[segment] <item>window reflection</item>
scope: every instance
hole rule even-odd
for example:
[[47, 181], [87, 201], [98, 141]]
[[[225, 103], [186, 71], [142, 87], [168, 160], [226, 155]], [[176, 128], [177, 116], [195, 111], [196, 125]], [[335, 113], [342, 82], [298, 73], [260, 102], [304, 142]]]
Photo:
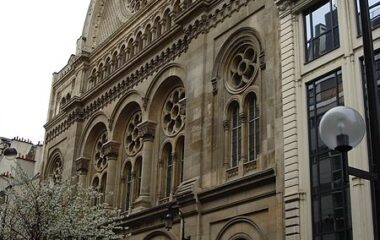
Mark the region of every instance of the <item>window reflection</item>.
[[308, 84], [307, 87], [309, 127], [310, 170], [311, 176], [311, 184], [313, 223], [313, 239], [330, 239], [334, 240], [343, 239], [351, 239], [351, 226], [349, 210], [349, 195], [347, 195], [347, 187], [343, 181], [342, 164], [342, 158], [340, 153], [328, 149], [322, 142], [318, 133], [318, 126], [321, 118], [326, 111], [338, 105], [343, 105], [343, 100], [342, 75], [341, 71], [337, 70], [322, 77]]
[[338, 23], [337, 6], [335, 0], [328, 1], [323, 1], [321, 5], [317, 5], [305, 12], [304, 17], [305, 28], [306, 44], [306, 61], [310, 61], [317, 58], [330, 51], [334, 49], [339, 47], [339, 34]]
[[[380, 26], [380, 0], [367, 0], [368, 2], [369, 11], [369, 15], [371, 23], [371, 27], [374, 28], [376, 28]], [[357, 13], [358, 31], [360, 35], [361, 33], [361, 18], [360, 13], [359, 0], [356, 0]]]

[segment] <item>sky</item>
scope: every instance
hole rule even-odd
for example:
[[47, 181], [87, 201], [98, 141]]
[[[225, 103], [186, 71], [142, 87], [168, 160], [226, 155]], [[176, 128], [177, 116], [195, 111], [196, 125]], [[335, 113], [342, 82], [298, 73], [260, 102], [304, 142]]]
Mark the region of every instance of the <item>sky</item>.
[[46, 122], [49, 102], [52, 77], [53, 72], [57, 72], [65, 66], [71, 54], [75, 54], [76, 41], [81, 35], [90, 0], [11, 0], [1, 2], [0, 28], [0, 137], [12, 138], [17, 136], [34, 142], [43, 141], [45, 132], [43, 126]]

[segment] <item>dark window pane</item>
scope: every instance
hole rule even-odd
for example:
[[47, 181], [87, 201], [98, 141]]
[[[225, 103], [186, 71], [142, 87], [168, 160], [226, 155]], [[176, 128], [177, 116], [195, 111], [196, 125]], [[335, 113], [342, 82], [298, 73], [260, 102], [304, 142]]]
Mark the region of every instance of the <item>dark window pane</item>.
[[231, 141], [232, 153], [232, 167], [236, 166], [239, 160], [240, 160], [241, 152], [241, 123], [239, 115], [239, 107], [236, 103], [232, 108], [232, 132], [231, 137], [232, 137]]
[[[380, 1], [378, 0], [368, 0], [369, 14], [372, 28], [376, 28], [376, 27], [380, 26]], [[360, 11], [359, 0], [356, 0], [357, 15], [358, 29], [358, 33], [361, 34], [361, 20]]]
[[339, 47], [339, 40], [338, 17], [337, 8], [335, 0], [331, 0], [329, 1], [323, 1], [320, 5], [314, 6], [310, 10], [305, 12], [304, 16], [305, 36], [305, 40], [306, 44], [305, 48], [306, 56], [306, 61], [310, 61], [321, 56], [334, 49]]
[[307, 87], [308, 103], [310, 164], [312, 202], [313, 224], [313, 239], [331, 239], [335, 240], [340, 239], [350, 240], [351, 225], [349, 218], [349, 196], [346, 185], [343, 181], [342, 170], [342, 158], [340, 154], [327, 148], [320, 139], [318, 132], [318, 127], [320, 120], [325, 112], [338, 105], [343, 105], [343, 92], [341, 75], [341, 71], [337, 70], [310, 83]]

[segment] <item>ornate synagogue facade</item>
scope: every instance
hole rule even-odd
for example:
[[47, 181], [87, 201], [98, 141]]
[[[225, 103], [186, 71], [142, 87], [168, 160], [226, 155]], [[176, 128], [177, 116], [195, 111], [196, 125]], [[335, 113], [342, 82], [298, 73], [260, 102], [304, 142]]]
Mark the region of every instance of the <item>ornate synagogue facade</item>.
[[[139, 0], [91, 0], [82, 36], [78, 41], [76, 55], [71, 56], [67, 65], [60, 72], [54, 73], [46, 133], [42, 176], [47, 177], [61, 171], [64, 178], [77, 175], [81, 184], [95, 187], [104, 193], [104, 202], [121, 210], [120, 232], [130, 239], [182, 239], [182, 235], [195, 239], [245, 239], [283, 239], [282, 163], [283, 155], [283, 144], [278, 11], [274, 1], [262, 0]], [[165, 227], [169, 209], [174, 224], [168, 231]]]

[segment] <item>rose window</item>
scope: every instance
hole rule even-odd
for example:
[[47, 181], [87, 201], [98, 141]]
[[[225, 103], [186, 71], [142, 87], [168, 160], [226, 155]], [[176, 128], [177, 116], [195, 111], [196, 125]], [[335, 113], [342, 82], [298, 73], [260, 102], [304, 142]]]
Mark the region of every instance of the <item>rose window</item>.
[[101, 134], [96, 143], [95, 150], [94, 164], [95, 168], [97, 171], [101, 171], [105, 169], [107, 165], [107, 159], [104, 153], [104, 150], [103, 145], [108, 141], [108, 137], [106, 132], [102, 133], [104, 134]]
[[230, 63], [228, 68], [229, 74], [227, 78], [226, 84], [227, 82], [227, 87], [231, 92], [236, 93], [245, 89], [253, 82], [257, 74], [258, 70], [258, 65], [257, 52], [253, 48], [249, 46], [247, 46], [240, 48], [232, 59]]
[[182, 129], [185, 123], [185, 107], [182, 101], [185, 99], [185, 92], [183, 87], [178, 87], [170, 94], [166, 101], [164, 105], [163, 111], [162, 118], [163, 129], [166, 135], [170, 136], [174, 136]]
[[142, 146], [142, 138], [139, 133], [137, 125], [140, 124], [142, 120], [141, 111], [137, 111], [139, 112], [134, 113], [129, 122], [127, 126], [126, 139], [125, 143], [126, 147], [126, 150], [129, 155], [133, 155], [137, 153], [141, 148]]
[[63, 168], [62, 163], [60, 159], [57, 159], [54, 163], [54, 165], [52, 169], [52, 173], [51, 175], [54, 181], [55, 182], [59, 182], [61, 180]]

